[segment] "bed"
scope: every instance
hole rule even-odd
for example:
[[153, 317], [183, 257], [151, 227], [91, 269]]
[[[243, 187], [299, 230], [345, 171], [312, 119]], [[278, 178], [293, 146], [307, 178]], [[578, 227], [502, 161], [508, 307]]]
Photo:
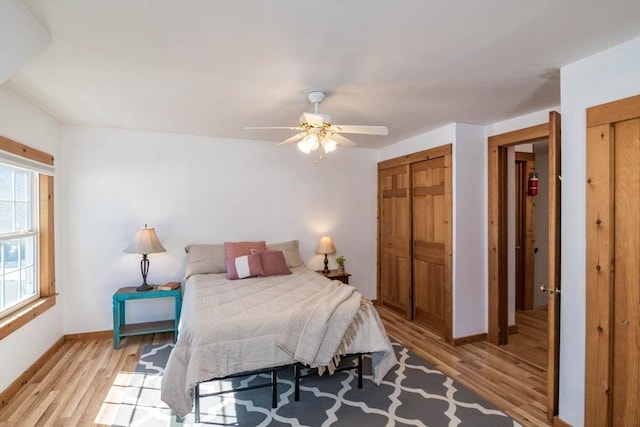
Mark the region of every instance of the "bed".
[[281, 252], [291, 274], [277, 274], [228, 280], [229, 258], [218, 245], [193, 245], [187, 248], [188, 255], [179, 335], [163, 375], [161, 388], [162, 400], [181, 418], [192, 411], [195, 389], [199, 383], [243, 373], [292, 366], [299, 362], [331, 371], [340, 355], [371, 353], [374, 380], [378, 385], [396, 362], [395, 355], [380, 319], [374, 307], [351, 286], [332, 281], [304, 266], [297, 250], [297, 240], [267, 246], [269, 252]]

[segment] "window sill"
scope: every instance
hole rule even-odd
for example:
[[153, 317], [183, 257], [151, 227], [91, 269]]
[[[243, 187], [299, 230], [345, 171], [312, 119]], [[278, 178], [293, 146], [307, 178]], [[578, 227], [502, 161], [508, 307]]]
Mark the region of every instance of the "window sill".
[[56, 301], [56, 295], [43, 297], [25, 306], [1, 319], [0, 320], [0, 340], [3, 339], [37, 317], [42, 314], [55, 305]]

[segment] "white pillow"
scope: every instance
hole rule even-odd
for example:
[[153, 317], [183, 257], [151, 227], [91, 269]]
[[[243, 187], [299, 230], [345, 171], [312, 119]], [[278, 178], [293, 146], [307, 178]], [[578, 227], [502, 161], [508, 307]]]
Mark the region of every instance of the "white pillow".
[[195, 274], [226, 273], [225, 260], [225, 249], [223, 244], [193, 244], [186, 247], [187, 259], [185, 269], [185, 279]]
[[299, 241], [297, 240], [288, 241], [279, 243], [267, 243], [267, 250], [283, 251], [287, 265], [290, 268], [304, 266], [304, 262], [302, 258], [299, 253]]

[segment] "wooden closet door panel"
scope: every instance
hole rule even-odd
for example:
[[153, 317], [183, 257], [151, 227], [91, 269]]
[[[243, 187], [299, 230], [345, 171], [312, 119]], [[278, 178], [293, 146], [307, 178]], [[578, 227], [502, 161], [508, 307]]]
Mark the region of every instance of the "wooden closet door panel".
[[640, 119], [634, 119], [615, 124], [614, 139], [614, 161], [615, 251], [613, 337], [612, 404], [612, 426], [637, 426], [640, 419], [640, 350], [640, 170]]
[[412, 205], [413, 227], [413, 250], [414, 319], [419, 322], [439, 332], [444, 336], [448, 336], [447, 327], [451, 301], [446, 270], [446, 240], [449, 229], [445, 187], [445, 177], [448, 172], [445, 166], [445, 157], [440, 157], [412, 164]]
[[592, 107], [587, 109], [587, 223], [585, 388], [585, 427], [616, 426], [637, 426], [640, 418], [640, 315], [640, 94], [631, 97]]
[[391, 308], [408, 318], [411, 316], [411, 224], [410, 201], [410, 177], [408, 164], [386, 169], [379, 170], [380, 224], [380, 246], [379, 263], [380, 299], [382, 304]]

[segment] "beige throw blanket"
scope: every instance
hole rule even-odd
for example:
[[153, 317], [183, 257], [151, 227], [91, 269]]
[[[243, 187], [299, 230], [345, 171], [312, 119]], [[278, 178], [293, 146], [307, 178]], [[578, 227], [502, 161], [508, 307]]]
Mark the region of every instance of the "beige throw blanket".
[[340, 359], [355, 336], [357, 331], [358, 325], [362, 323], [361, 311], [368, 311], [370, 302], [364, 298], [354, 287], [333, 281], [322, 290], [296, 307], [285, 327], [280, 337], [278, 344], [280, 348], [289, 354], [297, 361], [319, 369], [321, 375], [325, 368], [332, 374], [339, 363]]

